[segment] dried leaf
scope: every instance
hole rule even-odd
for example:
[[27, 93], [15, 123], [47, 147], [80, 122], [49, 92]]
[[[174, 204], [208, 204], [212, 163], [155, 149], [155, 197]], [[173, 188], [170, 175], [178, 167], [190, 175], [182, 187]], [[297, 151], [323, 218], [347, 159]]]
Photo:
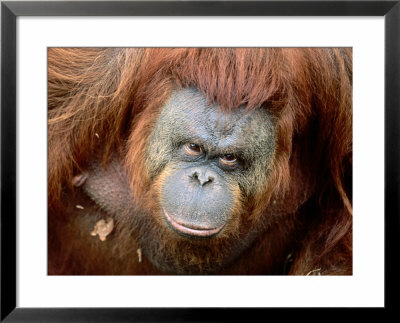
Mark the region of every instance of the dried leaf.
[[107, 218], [107, 221], [103, 219], [98, 221], [94, 227], [93, 231], [91, 233], [92, 237], [93, 236], [99, 235], [99, 239], [102, 241], [105, 241], [107, 236], [111, 233], [114, 227], [114, 220], [111, 218]]

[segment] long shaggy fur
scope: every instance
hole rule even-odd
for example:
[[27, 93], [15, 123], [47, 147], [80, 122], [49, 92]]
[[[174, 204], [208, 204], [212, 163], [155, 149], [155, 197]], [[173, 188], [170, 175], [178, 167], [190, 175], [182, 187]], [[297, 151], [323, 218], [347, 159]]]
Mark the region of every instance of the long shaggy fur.
[[[228, 111], [244, 106], [248, 109], [267, 109], [276, 123], [277, 143], [276, 157], [267, 187], [260, 189], [253, 204], [251, 217], [263, 223], [263, 230], [249, 252], [221, 273], [278, 273], [278, 263], [290, 264], [289, 274], [352, 274], [352, 51], [347, 48], [102, 48], [49, 48], [48, 53], [48, 193], [49, 205], [49, 259], [55, 257], [49, 266], [49, 273], [112, 273], [99, 264], [103, 258], [117, 257], [121, 273], [159, 273], [149, 264], [141, 264], [140, 270], [123, 263], [124, 257], [136, 252], [138, 245], [126, 232], [134, 224], [123, 221], [116, 225], [115, 236], [121, 235], [112, 250], [101, 247], [96, 255], [91, 255], [93, 249], [81, 242], [78, 228], [73, 235], [63, 233], [63, 225], [72, 226], [74, 210], [66, 211], [65, 200], [71, 202], [75, 197], [71, 181], [73, 176], [85, 170], [94, 156], [98, 157], [106, 168], [114, 155], [120, 156], [124, 162], [131, 188], [139, 209], [150, 209], [154, 202], [149, 191], [151, 183], [146, 171], [145, 156], [147, 142], [162, 107], [174, 89], [182, 87], [196, 87], [213, 103]], [[93, 263], [89, 269], [73, 269], [72, 257], [86, 257]], [[58, 255], [61, 249], [64, 253], [63, 258]]]

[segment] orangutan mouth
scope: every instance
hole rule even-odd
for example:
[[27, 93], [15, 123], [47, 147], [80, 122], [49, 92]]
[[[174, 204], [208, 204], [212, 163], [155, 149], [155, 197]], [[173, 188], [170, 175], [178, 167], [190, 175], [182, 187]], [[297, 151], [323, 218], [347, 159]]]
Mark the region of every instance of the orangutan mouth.
[[176, 231], [181, 234], [198, 237], [210, 237], [215, 235], [220, 232], [223, 228], [225, 224], [215, 228], [209, 228], [199, 227], [195, 225], [191, 224], [188, 224], [180, 223], [172, 217], [168, 215], [168, 214], [164, 209], [164, 214], [167, 221], [170, 226]]

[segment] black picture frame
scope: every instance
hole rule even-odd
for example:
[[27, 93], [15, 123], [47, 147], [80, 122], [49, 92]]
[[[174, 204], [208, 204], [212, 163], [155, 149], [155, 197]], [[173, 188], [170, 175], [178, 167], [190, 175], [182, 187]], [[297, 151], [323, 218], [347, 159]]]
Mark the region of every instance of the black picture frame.
[[[41, 2], [5, 1], [1, 3], [1, 287], [1, 321], [10, 322], [117, 322], [140, 321], [165, 322], [208, 321], [234, 321], [241, 320], [241, 314], [255, 318], [259, 315], [264, 316], [264, 309], [228, 309], [224, 308], [204, 309], [193, 309], [173, 308], [169, 309], [139, 308], [64, 308], [60, 309], [40, 308], [16, 308], [16, 161], [16, 81], [16, 20], [18, 16], [384, 16], [385, 22], [385, 195], [385, 304], [384, 309], [378, 309], [378, 315], [382, 315], [381, 310], [396, 310], [396, 297], [399, 287], [398, 268], [395, 263], [398, 257], [400, 223], [399, 214], [400, 147], [399, 143], [400, 97], [400, 0], [395, 1], [100, 1], [80, 1], [68, 2], [46, 1]], [[276, 314], [279, 319], [285, 319], [286, 315], [281, 312]]]

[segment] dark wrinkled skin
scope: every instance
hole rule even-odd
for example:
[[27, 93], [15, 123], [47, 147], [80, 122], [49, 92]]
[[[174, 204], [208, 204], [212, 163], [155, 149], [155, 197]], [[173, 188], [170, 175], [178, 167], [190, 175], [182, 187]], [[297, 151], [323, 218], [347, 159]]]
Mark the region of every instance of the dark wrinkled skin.
[[[164, 210], [175, 220], [189, 227], [200, 228], [215, 228], [220, 227], [229, 220], [234, 204], [235, 198], [231, 189], [243, 176], [245, 181], [254, 181], [251, 168], [255, 168], [259, 165], [253, 165], [255, 152], [264, 158], [258, 162], [267, 169], [274, 150], [274, 135], [272, 121], [264, 110], [246, 112], [243, 108], [233, 113], [224, 113], [215, 106], [208, 106], [204, 96], [194, 89], [185, 89], [174, 93], [169, 101], [163, 109], [150, 140], [147, 152], [147, 157], [150, 173], [154, 177], [167, 162], [173, 165], [169, 176], [165, 181], [162, 187], [161, 203]], [[218, 160], [225, 154], [233, 154], [240, 159], [240, 163], [235, 167], [226, 167]], [[186, 153], [184, 146], [188, 143], [196, 143], [202, 150], [201, 156], [191, 156]]]
[[134, 211], [134, 202], [133, 197], [130, 191], [129, 184], [127, 180], [127, 175], [122, 165], [122, 161], [116, 158], [105, 168], [98, 162], [93, 162], [88, 169], [88, 175], [83, 186], [84, 191], [88, 194], [91, 199], [105, 211], [109, 214], [119, 217], [123, 214], [128, 214], [132, 215]]

